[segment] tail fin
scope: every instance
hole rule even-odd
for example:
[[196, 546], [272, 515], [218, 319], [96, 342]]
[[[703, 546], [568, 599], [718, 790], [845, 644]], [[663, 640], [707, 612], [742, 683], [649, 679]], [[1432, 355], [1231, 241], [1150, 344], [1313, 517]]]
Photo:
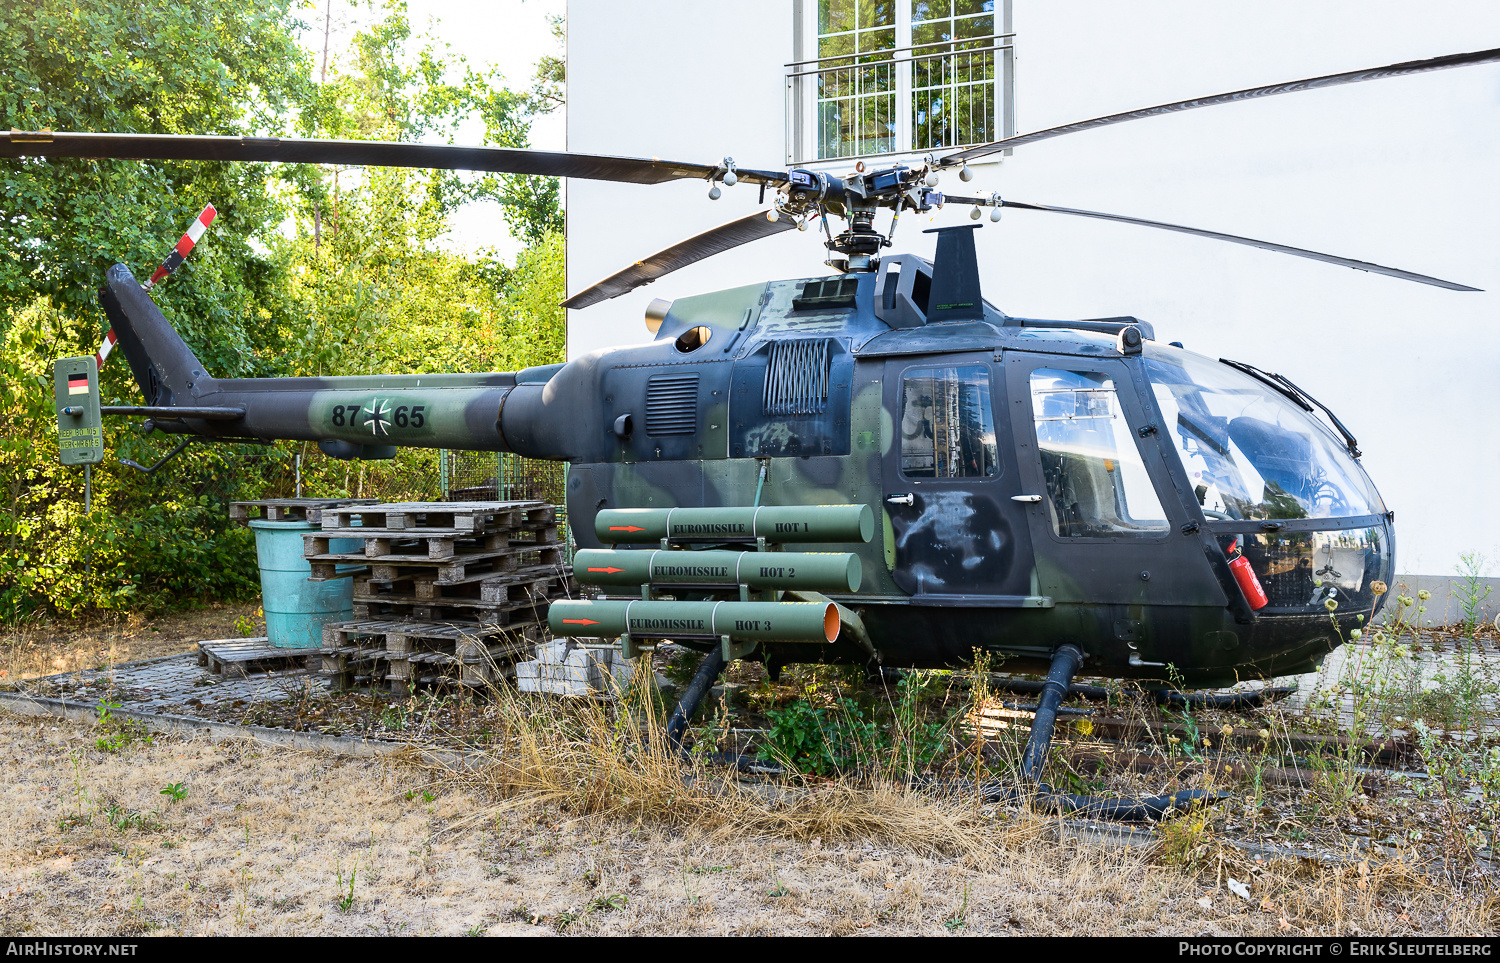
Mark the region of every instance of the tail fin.
[[148, 406], [189, 405], [199, 392], [194, 390], [196, 384], [208, 380], [202, 365], [160, 311], [129, 269], [124, 264], [117, 264], [106, 273], [106, 285], [101, 291], [101, 300], [118, 341], [118, 346], [124, 353]]

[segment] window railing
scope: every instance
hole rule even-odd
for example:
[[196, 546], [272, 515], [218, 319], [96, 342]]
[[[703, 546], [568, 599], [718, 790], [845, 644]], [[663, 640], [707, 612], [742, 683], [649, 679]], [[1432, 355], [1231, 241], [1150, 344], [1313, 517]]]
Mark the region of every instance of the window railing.
[[792, 164], [897, 153], [943, 151], [990, 142], [1014, 134], [1012, 103], [1012, 61], [1014, 34], [995, 35], [833, 55], [786, 64], [787, 161]]

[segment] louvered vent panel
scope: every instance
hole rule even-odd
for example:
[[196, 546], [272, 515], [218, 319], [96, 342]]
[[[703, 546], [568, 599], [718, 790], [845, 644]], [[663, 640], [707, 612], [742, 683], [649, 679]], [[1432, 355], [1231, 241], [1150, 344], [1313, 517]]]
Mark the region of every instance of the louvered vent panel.
[[804, 339], [773, 343], [770, 350], [763, 397], [764, 412], [770, 415], [805, 415], [822, 413], [827, 408], [831, 357], [831, 342], [826, 339]]
[[695, 433], [697, 424], [697, 403], [699, 383], [699, 374], [654, 375], [648, 381], [646, 399], [646, 433], [653, 436], [690, 435]]

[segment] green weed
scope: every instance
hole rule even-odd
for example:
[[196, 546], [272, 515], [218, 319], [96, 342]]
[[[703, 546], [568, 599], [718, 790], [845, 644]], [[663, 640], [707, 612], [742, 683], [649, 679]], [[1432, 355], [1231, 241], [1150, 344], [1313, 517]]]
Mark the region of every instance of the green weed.
[[87, 813], [74, 811], [59, 818], [58, 822], [59, 830], [64, 832], [92, 824], [92, 816]]
[[113, 710], [124, 708], [118, 703], [103, 700], [95, 707], [99, 726], [104, 734], [97, 738], [95, 745], [101, 752], [116, 753], [136, 743], [147, 745], [151, 744], [154, 737], [146, 726], [138, 721], [120, 718], [113, 715]]
[[382, 726], [389, 730], [398, 731], [405, 729], [407, 721], [407, 711], [405, 707], [400, 705], [392, 705], [385, 708], [381, 714], [380, 721]]
[[1467, 553], [1460, 556], [1460, 562], [1456, 569], [1459, 578], [1456, 593], [1458, 603], [1463, 614], [1459, 628], [1463, 633], [1472, 637], [1477, 633], [1481, 621], [1479, 614], [1484, 603], [1491, 594], [1491, 587], [1485, 583], [1483, 574], [1487, 567], [1487, 560], [1484, 555], [1477, 553]]
[[1475, 849], [1486, 847], [1494, 854], [1497, 834], [1500, 830], [1500, 746], [1443, 741], [1425, 722], [1418, 721], [1415, 726], [1430, 779], [1424, 782], [1414, 780], [1411, 785], [1419, 797], [1436, 797], [1441, 801], [1448, 826], [1449, 846], [1472, 859]]
[[257, 609], [254, 617], [246, 616], [240, 616], [235, 619], [234, 624], [235, 630], [243, 637], [249, 638], [255, 636], [258, 625], [256, 620], [263, 616], [263, 609]]
[[135, 828], [149, 832], [163, 828], [157, 818], [159, 814], [156, 810], [146, 814], [137, 809], [127, 809], [112, 802], [105, 809], [103, 814], [107, 822], [118, 831], [123, 833]]
[[347, 877], [343, 874], [340, 862], [336, 862], [336, 905], [340, 912], [346, 913], [351, 910], [355, 902], [355, 888], [358, 866], [358, 860], [356, 859], [350, 872]]
[[838, 691], [821, 691], [816, 680], [806, 686], [803, 698], [765, 713], [771, 724], [760, 758], [775, 760], [810, 775], [828, 776], [880, 769], [909, 774], [924, 770], [952, 745], [951, 733], [958, 713], [935, 714], [925, 705], [943, 686], [947, 673], [907, 672], [896, 685], [896, 698], [869, 709]]
[[608, 912], [624, 909], [629, 901], [623, 894], [611, 894], [603, 897], [596, 897], [590, 901], [587, 908], [589, 911]]
[[951, 933], [965, 928], [967, 924], [967, 913], [970, 897], [970, 884], [965, 883], [960, 904], [955, 911], [944, 923], [945, 928]]

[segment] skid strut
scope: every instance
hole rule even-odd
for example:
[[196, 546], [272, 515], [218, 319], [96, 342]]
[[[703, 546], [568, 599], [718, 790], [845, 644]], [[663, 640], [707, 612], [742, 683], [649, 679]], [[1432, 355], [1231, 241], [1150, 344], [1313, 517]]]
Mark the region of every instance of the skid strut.
[[680, 753], [684, 752], [682, 739], [693, 716], [725, 666], [726, 661], [721, 647], [717, 646], [706, 655], [686, 690], [683, 694], [668, 724], [666, 733], [668, 742], [672, 750]]
[[1074, 645], [1066, 644], [1055, 650], [1047, 678], [1041, 689], [1039, 702], [1022, 759], [1021, 772], [1025, 784], [1020, 791], [1008, 786], [995, 785], [983, 788], [982, 794], [988, 801], [1013, 802], [1028, 797], [1040, 807], [1103, 819], [1141, 821], [1161, 819], [1172, 812], [1184, 810], [1195, 804], [1215, 801], [1228, 795], [1204, 790], [1183, 790], [1168, 795], [1133, 799], [1096, 797], [1057, 792], [1040, 780], [1053, 734], [1059, 708], [1082, 661], [1082, 651]]

